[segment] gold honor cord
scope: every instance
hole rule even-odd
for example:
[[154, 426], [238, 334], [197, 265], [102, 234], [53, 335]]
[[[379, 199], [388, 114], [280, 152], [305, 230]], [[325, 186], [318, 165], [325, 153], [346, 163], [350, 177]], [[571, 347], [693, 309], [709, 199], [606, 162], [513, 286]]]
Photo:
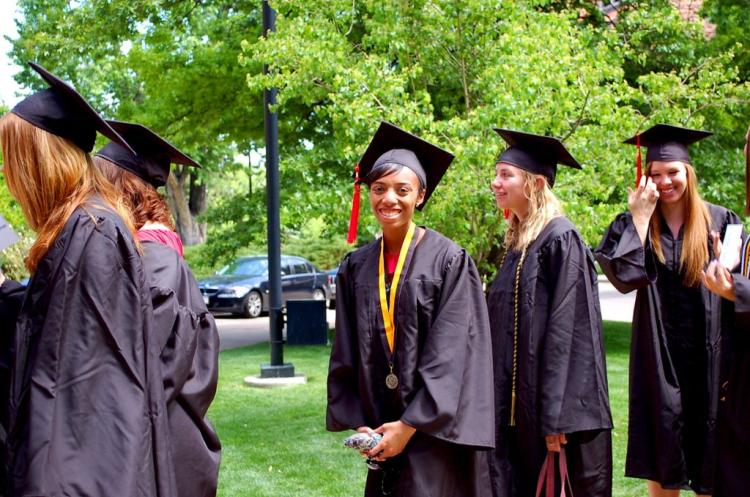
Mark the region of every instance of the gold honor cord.
[[743, 251], [741, 263], [740, 274], [748, 278], [750, 271], [750, 241], [746, 241], [743, 245]]
[[386, 378], [386, 385], [391, 389], [395, 389], [398, 385], [398, 379], [393, 370], [393, 354], [395, 347], [395, 319], [396, 298], [399, 281], [410, 245], [414, 235], [416, 225], [412, 222], [402, 243], [390, 290], [389, 303], [386, 295], [384, 249], [384, 240], [381, 239], [381, 246], [379, 262], [379, 276], [378, 280], [379, 286], [380, 305], [385, 328], [387, 342], [391, 353], [391, 360], [389, 363], [390, 372]]
[[514, 288], [514, 323], [513, 346], [512, 380], [511, 395], [511, 401], [510, 426], [516, 426], [515, 416], [516, 408], [517, 387], [518, 365], [518, 348], [519, 322], [520, 280], [521, 272], [524, 261], [526, 257], [526, 248], [524, 248], [515, 271]]

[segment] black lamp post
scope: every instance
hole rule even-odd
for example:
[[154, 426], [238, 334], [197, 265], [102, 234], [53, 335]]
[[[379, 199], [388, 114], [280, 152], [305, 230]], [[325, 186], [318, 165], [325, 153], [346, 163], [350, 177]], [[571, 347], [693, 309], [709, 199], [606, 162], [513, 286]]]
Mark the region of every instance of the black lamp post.
[[[294, 377], [294, 366], [290, 363], [283, 363], [283, 335], [284, 317], [282, 313], [280, 258], [280, 214], [278, 128], [278, 117], [276, 112], [271, 112], [270, 106], [275, 104], [277, 89], [264, 89], [264, 107], [267, 197], [268, 245], [270, 342], [271, 348], [271, 364], [261, 364], [261, 378], [286, 377]], [[275, 12], [269, 5], [267, 0], [262, 0], [263, 14], [263, 30], [264, 36], [268, 35], [269, 31], [275, 31]], [[268, 74], [268, 64], [264, 64], [264, 73]]]

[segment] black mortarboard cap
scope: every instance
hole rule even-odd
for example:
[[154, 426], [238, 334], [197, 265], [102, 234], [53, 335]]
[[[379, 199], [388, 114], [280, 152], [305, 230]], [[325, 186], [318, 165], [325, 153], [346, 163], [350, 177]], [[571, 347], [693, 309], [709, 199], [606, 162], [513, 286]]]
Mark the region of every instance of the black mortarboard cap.
[[145, 126], [138, 124], [110, 120], [108, 122], [127, 142], [137, 152], [137, 156], [118, 143], [111, 142], [95, 154], [100, 156], [127, 170], [156, 187], [165, 185], [169, 175], [171, 163], [200, 167], [198, 163], [173, 145]]
[[19, 237], [14, 231], [6, 220], [0, 215], [0, 251], [4, 250], [19, 241]]
[[664, 124], [658, 124], [639, 134], [625, 140], [625, 144], [639, 145], [647, 147], [646, 162], [659, 161], [680, 161], [691, 163], [688, 149], [689, 145], [712, 135], [711, 132], [680, 127]]
[[367, 180], [367, 176], [378, 166], [387, 163], [401, 165], [413, 170], [425, 188], [425, 196], [423, 202], [416, 209], [421, 210], [427, 202], [453, 160], [454, 155], [386, 121], [382, 121], [355, 169], [355, 188], [347, 242], [353, 244], [356, 238], [359, 210], [359, 183]]
[[557, 169], [557, 164], [562, 164], [580, 170], [581, 166], [557, 138], [505, 129], [496, 128], [494, 129], [510, 146], [498, 156], [496, 163], [505, 162], [535, 174], [546, 176], [550, 188], [554, 185]]
[[427, 202], [429, 198], [453, 160], [454, 155], [386, 121], [382, 121], [361, 159], [359, 163], [359, 176], [364, 180], [375, 167], [387, 163], [399, 164], [413, 170], [426, 188], [424, 202], [416, 208], [421, 209]]
[[27, 97], [16, 105], [11, 112], [37, 127], [71, 141], [85, 152], [92, 152], [98, 131], [111, 140], [121, 144], [127, 148], [128, 146], [116, 131], [112, 129], [93, 107], [70, 85], [35, 63], [28, 63], [51, 87], [33, 94]]

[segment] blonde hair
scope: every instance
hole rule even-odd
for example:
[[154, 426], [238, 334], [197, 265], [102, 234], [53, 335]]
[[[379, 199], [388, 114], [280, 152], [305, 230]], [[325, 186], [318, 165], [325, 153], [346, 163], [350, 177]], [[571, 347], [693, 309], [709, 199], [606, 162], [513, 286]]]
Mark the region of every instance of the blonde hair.
[[106, 205], [115, 211], [124, 221], [130, 230], [134, 232], [131, 217], [112, 187], [94, 167], [89, 155], [71, 142], [33, 125], [16, 115], [9, 112], [0, 119], [0, 139], [4, 160], [4, 171], [9, 191], [18, 201], [31, 228], [37, 232], [37, 237], [25, 260], [26, 267], [33, 273], [75, 210], [87, 202], [92, 195], [98, 194]]
[[172, 215], [163, 196], [159, 194], [155, 187], [144, 180], [107, 159], [100, 156], [93, 156], [93, 162], [96, 167], [115, 188], [132, 215], [136, 230], [140, 229], [148, 222], [163, 224], [171, 230], [176, 231]]
[[[701, 272], [709, 262], [708, 241], [708, 236], [711, 220], [708, 208], [699, 194], [696, 175], [694, 169], [690, 164], [683, 162], [686, 170], [687, 183], [685, 192], [681, 200], [684, 204], [685, 210], [683, 242], [680, 257], [680, 270], [683, 276], [683, 284], [690, 287], [694, 287], [701, 283]], [[660, 262], [664, 263], [665, 261], [660, 239], [661, 229], [661, 220], [659, 215], [652, 215], [649, 227], [653, 249]], [[646, 167], [646, 174], [650, 176], [651, 162]]]
[[[525, 197], [528, 201], [528, 210], [524, 219], [519, 219], [515, 214], [511, 214], [509, 227], [504, 238], [504, 245], [506, 249], [520, 251], [529, 246], [539, 235], [550, 220], [563, 215], [562, 206], [550, 188], [546, 178], [521, 169], [524, 181], [523, 191]], [[537, 178], [543, 179], [541, 188], [537, 186]]]

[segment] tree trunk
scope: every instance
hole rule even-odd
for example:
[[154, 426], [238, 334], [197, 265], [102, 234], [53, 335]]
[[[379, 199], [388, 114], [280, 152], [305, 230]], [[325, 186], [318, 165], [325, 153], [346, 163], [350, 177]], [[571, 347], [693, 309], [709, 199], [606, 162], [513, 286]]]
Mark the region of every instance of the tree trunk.
[[[178, 232], [185, 246], [191, 246], [205, 242], [206, 224], [197, 222], [195, 216], [201, 213], [205, 208], [206, 185], [197, 185], [193, 188], [194, 181], [191, 174], [183, 174], [176, 170], [169, 176], [167, 182], [167, 200], [173, 215]], [[186, 196], [185, 181], [190, 177], [190, 197]], [[195, 205], [197, 212], [192, 211]]]

